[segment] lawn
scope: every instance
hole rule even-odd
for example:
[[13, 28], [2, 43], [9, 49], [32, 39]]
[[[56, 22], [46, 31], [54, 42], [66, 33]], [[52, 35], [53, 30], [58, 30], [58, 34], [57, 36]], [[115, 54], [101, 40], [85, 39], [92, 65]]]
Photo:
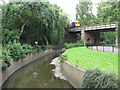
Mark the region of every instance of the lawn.
[[79, 47], [75, 48], [72, 48], [67, 50], [65, 53], [68, 57], [68, 62], [75, 65], [76, 67], [76, 65], [82, 69], [86, 70], [87, 69], [92, 69], [97, 68], [101, 70], [103, 72], [108, 72], [113, 74], [118, 75], [118, 54], [105, 52], [91, 50], [86, 48], [87, 47]]
[[120, 46], [116, 46], [115, 48], [119, 48], [120, 50]]

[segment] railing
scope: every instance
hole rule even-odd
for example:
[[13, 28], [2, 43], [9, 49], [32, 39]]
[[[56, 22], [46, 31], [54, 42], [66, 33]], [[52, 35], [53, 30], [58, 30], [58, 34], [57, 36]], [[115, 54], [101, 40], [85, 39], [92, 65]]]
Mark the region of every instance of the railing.
[[114, 48], [117, 46], [113, 45], [109, 46], [105, 45], [99, 46], [95, 45], [97, 46], [87, 46], [88, 49], [99, 51], [108, 52], [116, 53], [120, 53], [120, 49], [118, 48]]
[[86, 25], [79, 27], [74, 27], [77, 29], [72, 28], [71, 31], [72, 29], [77, 30], [91, 30], [98, 29], [111, 28], [116, 28], [118, 26], [118, 22], [111, 22], [109, 23], [105, 23], [92, 25]]
[[99, 24], [87, 25], [81, 26], [81, 28], [89, 27], [96, 26], [108, 25], [112, 24], [110, 25], [114, 24], [118, 25], [118, 22], [111, 22], [107, 23], [103, 23]]

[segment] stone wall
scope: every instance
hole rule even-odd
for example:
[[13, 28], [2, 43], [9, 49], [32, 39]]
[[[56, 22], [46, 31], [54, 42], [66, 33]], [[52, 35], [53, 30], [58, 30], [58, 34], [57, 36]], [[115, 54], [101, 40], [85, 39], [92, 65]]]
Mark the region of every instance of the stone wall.
[[85, 71], [70, 64], [66, 61], [62, 63], [61, 67], [61, 71], [62, 73], [68, 81], [70, 84], [71, 82], [71, 86], [72, 85], [76, 88], [81, 88], [82, 82], [83, 77], [85, 73]]

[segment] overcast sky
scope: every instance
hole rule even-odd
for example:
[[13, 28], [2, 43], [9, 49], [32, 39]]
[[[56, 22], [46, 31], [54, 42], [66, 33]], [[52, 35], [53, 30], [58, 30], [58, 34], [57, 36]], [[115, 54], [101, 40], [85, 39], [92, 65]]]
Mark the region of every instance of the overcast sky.
[[[64, 11], [65, 12], [70, 16], [68, 17], [72, 20], [75, 20], [76, 11], [75, 8], [76, 8], [76, 4], [78, 4], [78, 0], [49, 0], [51, 4], [56, 4], [61, 7]], [[96, 8], [97, 5], [95, 4], [101, 1], [99, 0], [92, 0], [93, 4], [93, 10], [92, 10], [95, 15], [96, 15], [97, 11]]]
[[[78, 0], [50, 0], [48, 1], [52, 4], [56, 4], [62, 8], [64, 12], [68, 14], [69, 19], [74, 20], [75, 20], [76, 10], [75, 11], [76, 5], [77, 3], [78, 5]], [[92, 0], [93, 4], [93, 12], [96, 16], [97, 11], [96, 8], [97, 5], [94, 5], [100, 1], [101, 0]], [[5, 0], [3, 1], [7, 2], [10, 0]], [[0, 3], [2, 3], [1, 0], [0, 1]], [[85, 1], [86, 0], [84, 0], [84, 1]]]

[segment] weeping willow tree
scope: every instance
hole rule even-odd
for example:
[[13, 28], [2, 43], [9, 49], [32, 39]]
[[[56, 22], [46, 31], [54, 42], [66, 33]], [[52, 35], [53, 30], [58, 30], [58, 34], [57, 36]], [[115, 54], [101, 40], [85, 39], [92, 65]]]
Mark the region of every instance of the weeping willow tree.
[[19, 35], [18, 36], [21, 42], [26, 43], [34, 44], [35, 41], [38, 41], [39, 44], [61, 44], [64, 38], [65, 31], [64, 28], [69, 22], [67, 16], [62, 10], [61, 8], [55, 5], [52, 5], [47, 2], [15, 2], [13, 3], [9, 3], [3, 6], [3, 24], [3, 28], [10, 30], [17, 30], [19, 31]]

